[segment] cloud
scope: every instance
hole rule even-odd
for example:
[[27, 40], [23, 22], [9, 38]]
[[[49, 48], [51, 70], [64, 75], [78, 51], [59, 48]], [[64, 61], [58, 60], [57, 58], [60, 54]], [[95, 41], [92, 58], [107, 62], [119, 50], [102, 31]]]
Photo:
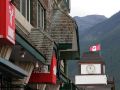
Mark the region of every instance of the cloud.
[[96, 14], [105, 15], [107, 17], [109, 17], [114, 14], [120, 10], [120, 4], [119, 6], [120, 0], [71, 0], [71, 11], [70, 15], [75, 16], [84, 16], [92, 14]]

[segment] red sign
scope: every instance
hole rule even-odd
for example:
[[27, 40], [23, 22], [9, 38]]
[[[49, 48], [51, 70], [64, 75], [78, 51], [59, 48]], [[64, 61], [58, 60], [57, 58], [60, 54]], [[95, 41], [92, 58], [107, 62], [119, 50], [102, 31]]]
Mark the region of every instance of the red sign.
[[10, 2], [12, 0], [0, 0], [0, 41], [2, 41], [2, 43], [6, 43], [15, 44], [15, 9], [14, 5]]
[[101, 49], [101, 48], [100, 44], [95, 44], [97, 45], [94, 45], [90, 47], [90, 51], [94, 51], [92, 52], [96, 51], [100, 51]]
[[56, 65], [57, 65], [56, 61], [57, 63], [55, 54], [53, 54], [51, 62], [50, 71], [51, 72], [46, 73], [42, 72], [44, 73], [39, 72], [37, 73], [33, 72], [30, 77], [29, 83], [47, 83], [56, 84], [56, 79], [57, 81], [56, 76]]
[[56, 79], [57, 67], [57, 62], [55, 54], [53, 54], [51, 62], [50, 73], [52, 80], [53, 83], [56, 83]]

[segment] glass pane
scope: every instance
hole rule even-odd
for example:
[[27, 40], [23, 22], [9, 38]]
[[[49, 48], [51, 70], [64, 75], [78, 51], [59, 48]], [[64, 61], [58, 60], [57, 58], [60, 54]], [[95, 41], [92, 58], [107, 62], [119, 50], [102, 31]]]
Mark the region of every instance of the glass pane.
[[40, 19], [41, 21], [40, 25], [42, 28], [43, 18], [43, 10], [41, 6], [41, 15]]
[[41, 12], [40, 8], [40, 4], [38, 2], [38, 27], [40, 27], [40, 10]]
[[30, 12], [29, 14], [30, 10], [30, 0], [27, 0], [27, 19], [29, 22], [30, 18]]
[[41, 19], [42, 17], [41, 21], [42, 19], [42, 24], [41, 22], [43, 29], [44, 27], [44, 9], [42, 9], [42, 14]]
[[21, 6], [22, 10], [22, 13], [25, 18], [26, 16], [26, 0], [22, 0], [22, 8]]
[[39, 2], [38, 5], [38, 27], [40, 27], [44, 29], [44, 13], [45, 13], [44, 9], [40, 4]]

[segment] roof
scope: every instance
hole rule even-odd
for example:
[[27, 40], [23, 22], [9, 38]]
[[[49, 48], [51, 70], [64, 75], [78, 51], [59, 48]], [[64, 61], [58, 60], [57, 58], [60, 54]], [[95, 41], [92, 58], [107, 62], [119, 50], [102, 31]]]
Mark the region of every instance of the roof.
[[80, 62], [87, 62], [100, 63], [104, 63], [102, 56], [101, 57], [100, 52], [92, 52], [88, 51], [90, 52], [85, 52], [82, 54], [82, 58], [81, 58]]

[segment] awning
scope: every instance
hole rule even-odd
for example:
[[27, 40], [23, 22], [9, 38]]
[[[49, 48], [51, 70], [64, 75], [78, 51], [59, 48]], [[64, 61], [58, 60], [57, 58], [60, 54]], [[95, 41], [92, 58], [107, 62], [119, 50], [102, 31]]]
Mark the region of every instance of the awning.
[[45, 73], [47, 72], [44, 73], [43, 71], [43, 73], [38, 71], [39, 72], [32, 72], [31, 77], [30, 75], [29, 83], [45, 83], [56, 84], [57, 77], [56, 76], [56, 66], [57, 62], [55, 54], [53, 54], [50, 67], [50, 72]]
[[27, 76], [28, 74], [28, 73], [19, 67], [10, 62], [10, 61], [0, 58], [0, 72], [7, 74], [5, 75], [10, 75], [15, 77], [16, 78], [23, 78]]
[[73, 49], [72, 48], [72, 43], [60, 43], [58, 44], [59, 50]]
[[46, 60], [44, 56], [36, 49], [34, 48], [36, 47], [34, 47], [26, 40], [20, 35], [16, 33], [16, 39], [17, 43], [18, 43], [24, 48], [32, 55], [39, 61], [43, 63], [45, 63], [45, 59]]
[[74, 51], [70, 50], [66, 51], [68, 50], [64, 51], [60, 51], [60, 59], [63, 60], [79, 60], [80, 58], [80, 56], [79, 51]]

